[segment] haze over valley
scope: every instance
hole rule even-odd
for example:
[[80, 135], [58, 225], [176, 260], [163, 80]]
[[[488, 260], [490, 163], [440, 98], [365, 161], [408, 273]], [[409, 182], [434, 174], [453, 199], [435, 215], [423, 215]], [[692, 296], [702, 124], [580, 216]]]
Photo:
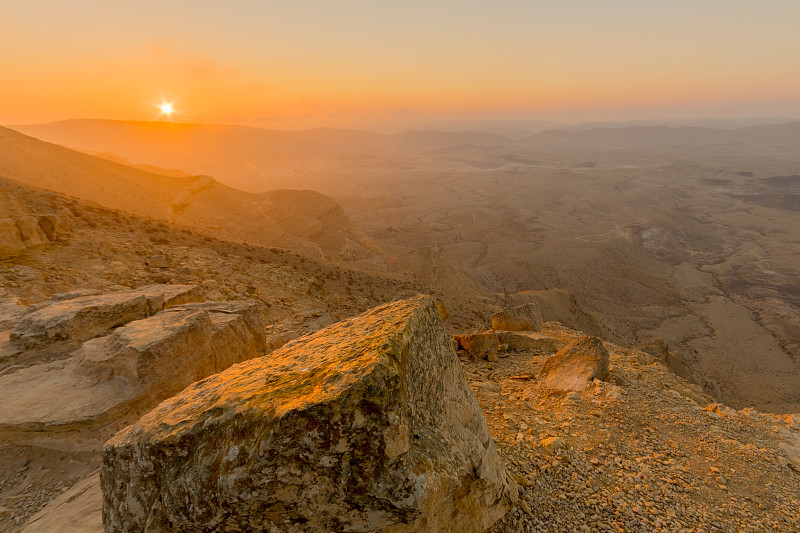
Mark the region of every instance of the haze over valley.
[[[263, 205], [276, 195], [270, 188], [316, 190], [334, 199], [345, 210], [330, 218], [338, 207], [324, 198], [306, 195], [290, 205], [284, 192], [277, 203], [304, 214], [282, 213], [283, 227], [299, 228], [297, 216], [327, 214], [311, 237], [320, 256], [354, 262], [367, 269], [408, 271], [446, 295], [461, 298], [470, 291], [499, 305], [504, 301], [524, 301], [529, 291], [566, 290], [583, 312], [580, 327], [632, 346], [664, 340], [671, 351], [669, 363], [677, 373], [702, 385], [714, 397], [738, 407], [752, 406], [776, 412], [795, 412], [800, 406], [798, 247], [800, 227], [795, 223], [800, 204], [800, 162], [795, 148], [800, 144], [800, 123], [771, 124], [730, 129], [656, 126], [608, 127], [576, 131], [552, 130], [515, 138], [482, 132], [414, 131], [391, 135], [360, 131], [317, 130], [290, 132], [238, 127], [95, 121], [73, 121], [18, 128], [43, 139], [94, 153], [112, 154], [132, 161], [215, 178], [172, 178], [173, 192], [159, 194], [180, 207], [146, 214], [259, 244], [282, 245], [304, 250], [298, 236], [272, 230], [276, 213], [267, 211], [270, 221], [251, 220], [256, 207], [245, 213], [221, 201], [221, 195], [247, 197], [221, 184], [250, 189]], [[80, 196], [117, 208], [123, 207], [91, 186]], [[157, 201], [136, 202], [155, 209]], [[60, 190], [78, 194], [74, 184]]]

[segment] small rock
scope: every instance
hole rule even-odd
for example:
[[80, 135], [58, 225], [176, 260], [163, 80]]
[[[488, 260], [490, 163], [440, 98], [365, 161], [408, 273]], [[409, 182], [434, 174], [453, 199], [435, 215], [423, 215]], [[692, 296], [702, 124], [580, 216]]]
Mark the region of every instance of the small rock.
[[581, 391], [585, 389], [590, 381], [596, 378], [605, 379], [608, 375], [609, 355], [599, 338], [589, 336], [585, 336], [574, 341], [546, 360], [539, 374], [539, 379], [545, 387], [552, 390], [569, 391]]
[[542, 447], [554, 452], [566, 447], [566, 442], [562, 438], [558, 437], [547, 437], [540, 440], [539, 443]]

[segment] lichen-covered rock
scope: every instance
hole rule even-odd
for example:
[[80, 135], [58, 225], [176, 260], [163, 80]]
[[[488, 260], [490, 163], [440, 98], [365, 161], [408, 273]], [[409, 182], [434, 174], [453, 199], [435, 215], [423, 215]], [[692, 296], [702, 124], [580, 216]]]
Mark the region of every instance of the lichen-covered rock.
[[500, 343], [506, 345], [510, 351], [531, 351], [548, 354], [555, 352], [566, 344], [558, 339], [535, 332], [531, 331], [498, 331], [497, 335]]
[[491, 316], [492, 330], [515, 331], [530, 331], [537, 332], [541, 331], [543, 321], [541, 312], [535, 303], [528, 303], [501, 311]]
[[498, 352], [499, 342], [498, 335], [494, 332], [480, 332], [452, 336], [457, 343], [459, 348], [464, 350], [472, 356], [484, 359], [495, 360]]
[[608, 376], [609, 354], [601, 340], [592, 336], [584, 336], [572, 342], [547, 359], [544, 363], [539, 374], [539, 380], [547, 389], [562, 391], [581, 391], [585, 389], [590, 381], [594, 379], [606, 380]]
[[479, 406], [464, 377], [431, 297], [420, 297], [381, 306], [355, 318], [295, 340], [267, 356], [242, 363], [189, 387], [110, 439], [103, 450], [103, 520], [107, 532], [228, 531], [275, 532], [480, 532], [492, 525], [515, 502], [517, 487], [505, 474]]

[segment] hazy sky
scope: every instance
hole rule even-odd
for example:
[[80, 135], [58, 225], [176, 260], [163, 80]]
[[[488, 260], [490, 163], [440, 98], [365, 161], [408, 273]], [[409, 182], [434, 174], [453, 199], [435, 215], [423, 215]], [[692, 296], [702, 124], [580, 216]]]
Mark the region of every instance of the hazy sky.
[[27, 123], [81, 117], [135, 119], [158, 119], [156, 105], [163, 99], [174, 102], [177, 120], [248, 123], [273, 128], [409, 123], [434, 119], [616, 120], [635, 118], [781, 116], [800, 117], [800, 0], [640, 0], [346, 1], [114, 1], [0, 0], [0, 124]]

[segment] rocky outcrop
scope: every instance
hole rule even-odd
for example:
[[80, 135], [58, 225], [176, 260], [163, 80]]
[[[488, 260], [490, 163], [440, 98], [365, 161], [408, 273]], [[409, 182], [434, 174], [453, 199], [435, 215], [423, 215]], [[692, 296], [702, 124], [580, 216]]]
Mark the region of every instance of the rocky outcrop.
[[474, 357], [495, 361], [497, 360], [499, 341], [497, 333], [493, 332], [480, 332], [452, 336], [456, 342], [459, 349], [462, 349]]
[[[141, 413], [193, 382], [220, 371], [237, 362], [263, 355], [265, 347], [264, 327], [261, 316], [262, 304], [254, 299], [240, 302], [212, 302], [175, 305], [146, 318], [131, 321], [105, 334], [85, 341], [78, 348], [54, 361], [49, 357], [39, 364], [11, 367], [0, 375], [0, 390], [4, 390], [4, 408], [0, 413], [0, 441], [13, 437], [17, 442], [41, 438], [45, 429], [53, 437], [58, 432], [82, 432], [100, 430], [137, 411]], [[48, 314], [46, 323], [62, 326], [56, 331], [63, 332], [98, 330], [100, 324], [115, 324], [137, 313], [146, 315], [163, 304], [189, 297], [195, 288], [188, 286], [153, 286], [125, 293], [77, 298], [54, 303], [30, 314], [73, 302], [68, 319], [56, 320], [57, 314]], [[86, 316], [97, 317], [98, 309], [111, 307], [111, 302], [118, 305], [114, 320], [87, 321]], [[52, 351], [68, 345], [75, 336], [64, 335], [65, 341], [51, 346]], [[62, 325], [79, 323], [81, 327], [72, 329]], [[42, 328], [43, 336], [47, 338], [47, 328]]]
[[49, 215], [41, 215], [39, 216], [26, 216], [0, 217], [0, 260], [16, 257], [24, 251], [29, 248], [55, 241], [56, 237], [56, 229], [59, 223], [57, 217]]
[[14, 297], [7, 297], [0, 295], [0, 332], [7, 330], [15, 325], [23, 315], [26, 309], [26, 307], [21, 304], [18, 298]]
[[426, 296], [380, 306], [362, 315], [291, 342], [267, 356], [242, 363], [189, 387], [113, 437], [104, 447], [101, 479], [106, 532], [226, 531], [279, 532], [380, 531], [396, 533], [409, 532], [484, 531], [504, 514], [516, 497], [517, 487], [506, 475], [480, 409], [442, 325], [435, 302]]
[[199, 301], [200, 295], [197, 287], [189, 285], [154, 285], [135, 290], [97, 295], [80, 296], [72, 298], [67, 295], [63, 298], [37, 308], [23, 317], [11, 333], [10, 340], [24, 350], [38, 349], [57, 342], [83, 342], [113, 328], [151, 315], [169, 306], [192, 301]]
[[605, 380], [608, 376], [609, 354], [600, 339], [590, 336], [584, 336], [572, 342], [547, 359], [544, 364], [539, 374], [539, 381], [548, 389], [559, 391], [583, 391], [591, 380], [596, 379]]
[[17, 256], [29, 248], [56, 241], [56, 232], [59, 225], [59, 218], [54, 215], [38, 215], [29, 213], [13, 196], [4, 191], [0, 191], [0, 260], [8, 259]]
[[549, 354], [555, 352], [566, 344], [558, 339], [537, 332], [519, 331], [498, 331], [497, 334], [500, 344], [507, 346], [509, 351], [532, 351], [541, 354]]
[[528, 303], [501, 311], [496, 313], [491, 316], [492, 330], [514, 331], [530, 331], [537, 332], [541, 331], [543, 322], [541, 313], [538, 307], [535, 303]]

